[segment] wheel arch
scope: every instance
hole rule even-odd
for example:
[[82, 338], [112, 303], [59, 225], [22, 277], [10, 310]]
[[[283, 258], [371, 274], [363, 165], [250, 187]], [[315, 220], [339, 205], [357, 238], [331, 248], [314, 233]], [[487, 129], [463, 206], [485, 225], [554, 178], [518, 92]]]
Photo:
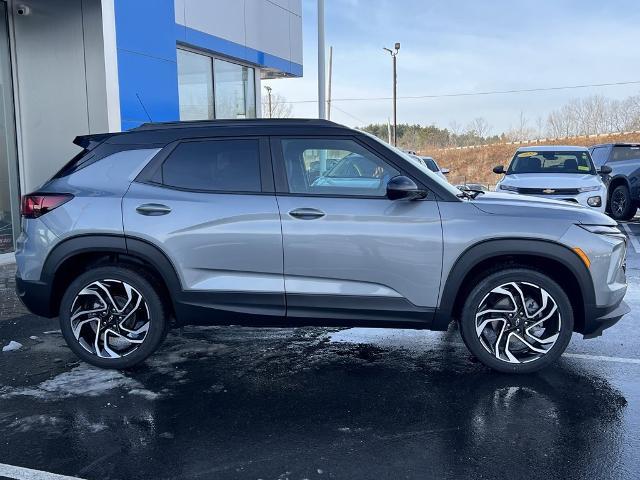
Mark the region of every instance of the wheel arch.
[[145, 271], [155, 282], [157, 288], [163, 293], [162, 298], [171, 299], [166, 303], [173, 315], [175, 311], [175, 294], [181, 290], [181, 284], [173, 264], [161, 250], [144, 240], [128, 238], [116, 235], [97, 235], [91, 234], [77, 236], [64, 240], [51, 251], [44, 264], [41, 276], [41, 282], [50, 286], [49, 310], [52, 316], [56, 316], [59, 312], [60, 302], [65, 289], [78, 274], [94, 266], [110, 264], [128, 265]]
[[631, 193], [631, 186], [628, 178], [625, 175], [619, 174], [612, 177], [607, 187], [607, 200], [609, 201], [612, 193], [614, 189], [620, 185], [625, 185]]
[[592, 280], [587, 268], [579, 257], [567, 247], [556, 242], [536, 239], [497, 239], [482, 241], [468, 248], [459, 256], [446, 279], [433, 325], [433, 330], [446, 330], [452, 319], [459, 318], [462, 306], [467, 295], [480, 278], [509, 266], [531, 268], [547, 274], [567, 292], [574, 310], [574, 329], [580, 333], [584, 328], [584, 318], [595, 304], [595, 294]]

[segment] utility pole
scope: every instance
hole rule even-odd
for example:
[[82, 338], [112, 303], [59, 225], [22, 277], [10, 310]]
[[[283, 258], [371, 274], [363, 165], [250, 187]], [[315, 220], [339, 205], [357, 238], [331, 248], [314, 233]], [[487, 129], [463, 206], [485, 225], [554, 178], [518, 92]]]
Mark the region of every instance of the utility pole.
[[327, 119], [330, 120], [331, 118], [331, 101], [332, 95], [331, 91], [332, 85], [332, 66], [333, 48], [334, 47], [330, 46], [329, 57], [329, 61], [328, 84], [328, 88], [327, 111]]
[[397, 147], [397, 76], [396, 59], [398, 52], [400, 48], [400, 43], [396, 42], [394, 46], [394, 50], [384, 47], [383, 49], [391, 54], [392, 58], [393, 68], [393, 145]]
[[326, 88], [325, 73], [326, 69], [325, 62], [325, 42], [324, 19], [324, 0], [318, 0], [317, 3], [318, 25], [318, 115], [320, 119], [326, 119]]
[[269, 118], [272, 118], [272, 87], [268, 86], [263, 87], [267, 90], [268, 94], [268, 106]]

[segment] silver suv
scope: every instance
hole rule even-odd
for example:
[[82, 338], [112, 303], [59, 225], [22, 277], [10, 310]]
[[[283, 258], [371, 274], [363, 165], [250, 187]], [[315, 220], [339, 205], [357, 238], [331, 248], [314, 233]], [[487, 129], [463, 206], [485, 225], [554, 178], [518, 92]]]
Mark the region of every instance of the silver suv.
[[600, 213], [555, 200], [495, 193], [461, 192], [401, 152], [364, 133], [321, 120], [244, 120], [147, 124], [129, 132], [78, 137], [74, 142], [84, 149], [38, 191], [23, 197], [23, 229], [17, 247], [17, 290], [24, 304], [35, 314], [59, 318], [63, 334], [71, 349], [84, 361], [105, 368], [127, 368], [142, 361], [158, 348], [170, 327], [188, 324], [237, 324], [259, 326], [358, 326], [446, 330], [454, 319], [469, 350], [488, 367], [505, 372], [532, 372], [548, 365], [562, 354], [574, 331], [593, 338], [627, 314], [625, 266], [626, 240], [614, 221]]

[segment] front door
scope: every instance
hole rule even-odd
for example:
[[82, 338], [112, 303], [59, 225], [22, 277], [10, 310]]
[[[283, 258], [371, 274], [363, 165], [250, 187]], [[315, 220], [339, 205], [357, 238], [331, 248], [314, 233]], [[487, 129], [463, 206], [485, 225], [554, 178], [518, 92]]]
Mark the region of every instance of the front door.
[[386, 196], [386, 185], [389, 179], [404, 172], [353, 137], [319, 138], [291, 138], [272, 138], [272, 149], [277, 166], [276, 181], [283, 236], [285, 289], [287, 296], [287, 315], [291, 318], [310, 316], [328, 319], [352, 319], [360, 323], [401, 320], [428, 323], [437, 304], [442, 265], [442, 231], [438, 206], [433, 193], [422, 200], [413, 201], [401, 200], [391, 201]]
[[221, 322], [259, 323], [271, 316], [283, 317], [285, 312], [281, 227], [269, 157], [268, 140], [256, 138], [219, 138], [181, 141], [172, 149], [168, 146], [142, 173], [143, 181], [133, 182], [123, 201], [124, 230], [127, 237], [144, 240], [154, 245], [167, 256], [177, 271], [183, 291], [177, 305], [186, 309], [180, 316], [193, 323], [215, 323], [217, 313]]

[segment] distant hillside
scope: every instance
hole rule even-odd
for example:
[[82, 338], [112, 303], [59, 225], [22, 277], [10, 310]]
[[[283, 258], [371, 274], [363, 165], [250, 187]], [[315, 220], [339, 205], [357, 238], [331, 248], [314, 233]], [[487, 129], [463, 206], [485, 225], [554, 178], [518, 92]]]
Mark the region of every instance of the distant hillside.
[[589, 146], [596, 144], [605, 143], [625, 142], [640, 143], [640, 131], [632, 132], [551, 139], [547, 139], [467, 147], [436, 149], [425, 149], [420, 152], [422, 155], [431, 156], [437, 160], [441, 168], [450, 168], [450, 173], [448, 178], [451, 183], [457, 183], [470, 182], [482, 183], [493, 186], [500, 177], [492, 172], [493, 167], [497, 165], [507, 166], [517, 148], [526, 145], [564, 145]]

